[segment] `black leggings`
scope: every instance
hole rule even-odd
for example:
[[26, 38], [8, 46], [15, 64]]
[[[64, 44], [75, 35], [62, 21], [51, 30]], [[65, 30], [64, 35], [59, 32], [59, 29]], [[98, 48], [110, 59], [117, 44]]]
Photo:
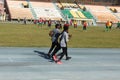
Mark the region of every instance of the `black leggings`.
[[60, 44], [58, 44], [55, 48], [51, 55], [53, 57], [61, 48]]
[[62, 47], [62, 51], [61, 55], [59, 59], [60, 61], [62, 59], [65, 54], [67, 59], [68, 56], [67, 49], [67, 47]]
[[55, 46], [59, 46], [59, 43], [57, 42], [52, 42], [51, 48], [50, 49], [48, 53], [50, 54], [52, 51], [54, 47], [55, 49]]

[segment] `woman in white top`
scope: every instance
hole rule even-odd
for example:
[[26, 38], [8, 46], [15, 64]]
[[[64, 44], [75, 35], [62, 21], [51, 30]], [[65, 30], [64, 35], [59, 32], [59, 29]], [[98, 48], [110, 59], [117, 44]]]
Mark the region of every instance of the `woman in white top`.
[[69, 41], [69, 37], [68, 33], [69, 25], [67, 23], [65, 26], [64, 24], [62, 35], [61, 33], [60, 41], [60, 45], [62, 49], [62, 52], [60, 58], [56, 61], [59, 65], [61, 62], [61, 60], [65, 54], [66, 56], [66, 60], [72, 59], [70, 58], [72, 57], [68, 57], [67, 46], [67, 42]]

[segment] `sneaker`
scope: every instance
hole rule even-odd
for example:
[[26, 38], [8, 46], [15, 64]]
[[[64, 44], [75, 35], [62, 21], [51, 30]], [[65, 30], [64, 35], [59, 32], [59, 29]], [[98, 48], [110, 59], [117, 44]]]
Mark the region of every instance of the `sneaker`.
[[56, 59], [57, 59], [57, 55], [54, 55]]
[[71, 59], [71, 57], [66, 57], [66, 61], [67, 60]]
[[58, 62], [57, 60], [57, 64], [61, 64], [63, 63], [59, 60]]
[[55, 61], [57, 61], [57, 56], [55, 54], [53, 57], [54, 62]]

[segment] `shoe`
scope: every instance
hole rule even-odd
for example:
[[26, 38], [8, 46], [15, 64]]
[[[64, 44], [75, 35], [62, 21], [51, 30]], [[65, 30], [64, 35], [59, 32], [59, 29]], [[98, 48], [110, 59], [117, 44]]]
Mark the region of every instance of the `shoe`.
[[57, 61], [57, 56], [55, 54], [53, 57], [54, 62], [55, 61]]
[[62, 64], [62, 62], [60, 60], [56, 62], [58, 64]]
[[71, 57], [66, 57], [66, 61], [67, 60], [71, 59]]

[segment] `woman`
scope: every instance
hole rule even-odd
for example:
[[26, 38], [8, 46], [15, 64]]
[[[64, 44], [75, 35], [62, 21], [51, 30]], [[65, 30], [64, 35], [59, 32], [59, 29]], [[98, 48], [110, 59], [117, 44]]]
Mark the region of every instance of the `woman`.
[[69, 41], [69, 37], [68, 33], [69, 25], [67, 24], [65, 24], [63, 28], [63, 31], [60, 38], [60, 45], [62, 49], [62, 52], [60, 58], [57, 60], [56, 61], [57, 64], [61, 64], [61, 59], [62, 59], [65, 54], [66, 56], [66, 60], [72, 59], [70, 58], [72, 57], [68, 57], [67, 46], [67, 42]]

